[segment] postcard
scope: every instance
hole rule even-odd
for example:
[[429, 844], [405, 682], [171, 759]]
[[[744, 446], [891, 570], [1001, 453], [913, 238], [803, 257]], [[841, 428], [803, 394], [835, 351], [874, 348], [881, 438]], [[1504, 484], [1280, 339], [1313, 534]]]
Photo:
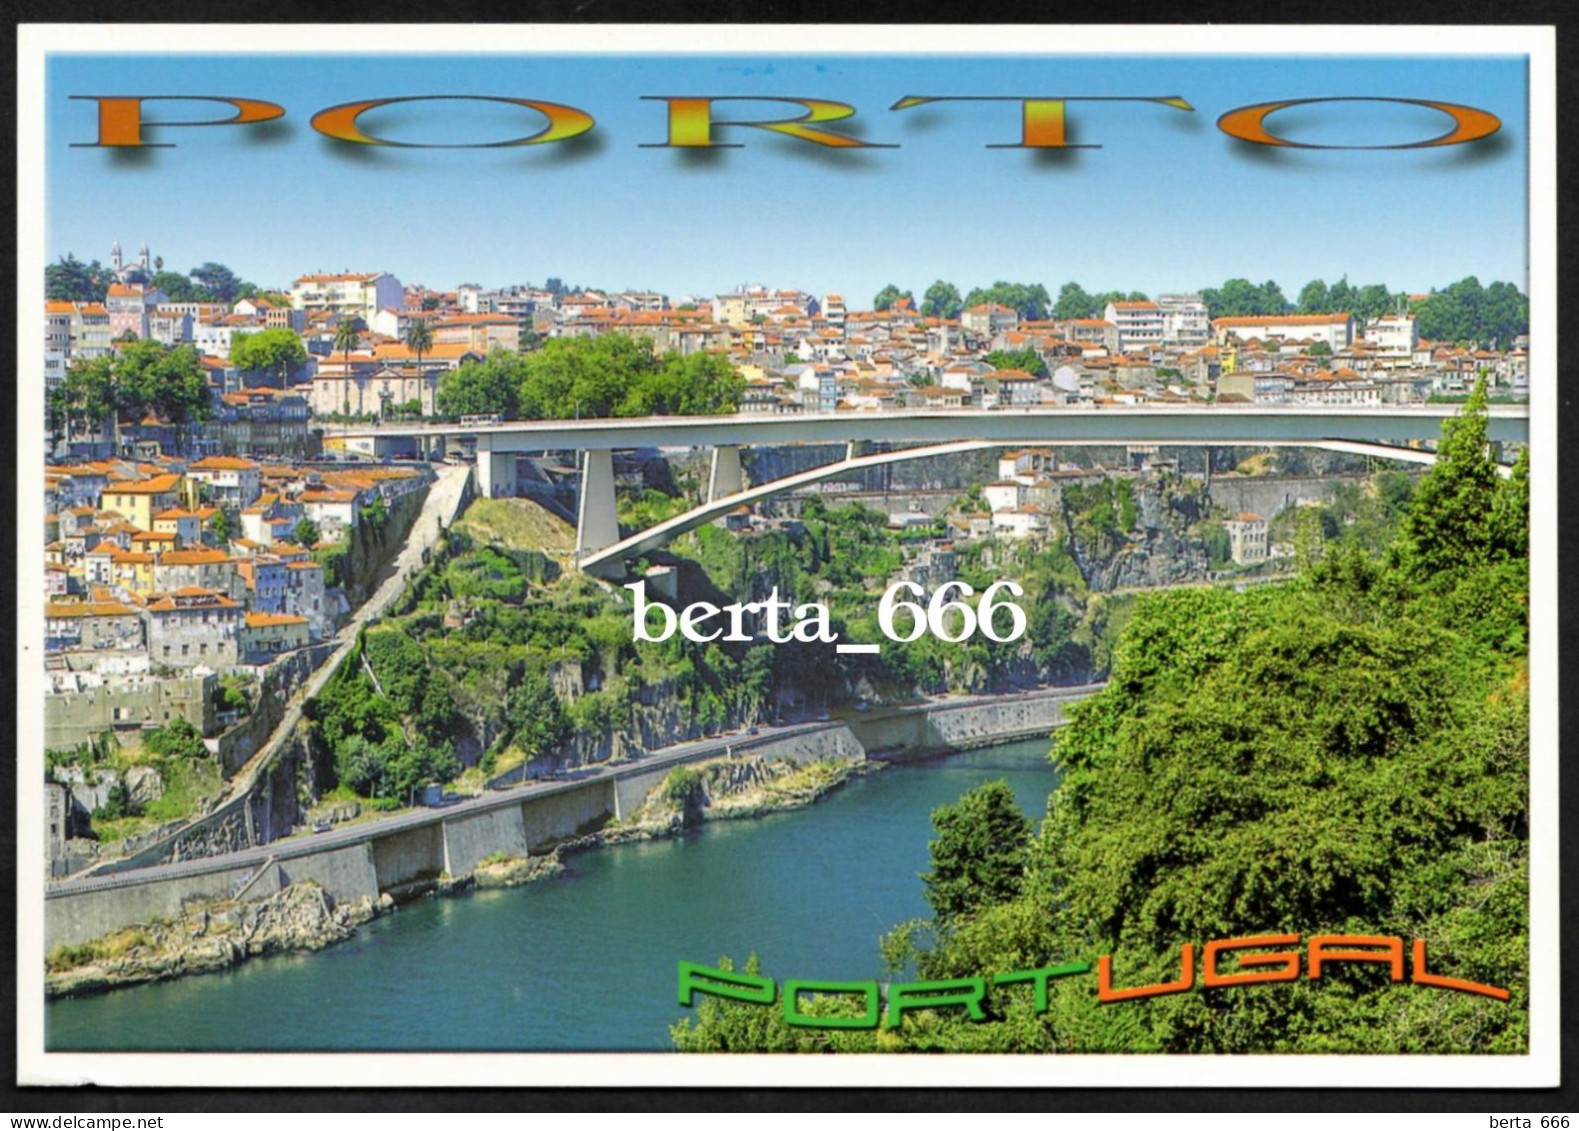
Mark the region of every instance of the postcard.
[[1541, 1087], [1558, 1083], [1554, 39], [1548, 28], [32, 26], [21, 28], [17, 751], [19, 1077], [24, 1083], [186, 1085], [808, 1084]]

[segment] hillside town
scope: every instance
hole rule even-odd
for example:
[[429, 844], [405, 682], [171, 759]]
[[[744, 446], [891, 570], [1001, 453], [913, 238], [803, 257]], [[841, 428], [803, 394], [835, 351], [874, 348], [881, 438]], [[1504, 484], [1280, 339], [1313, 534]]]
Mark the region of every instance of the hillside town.
[[[527, 355], [557, 341], [623, 336], [647, 344], [655, 357], [711, 358], [738, 380], [738, 398], [716, 410], [778, 414], [856, 414], [940, 409], [996, 411], [1116, 404], [1391, 406], [1465, 397], [1482, 379], [1496, 398], [1528, 397], [1527, 337], [1490, 342], [1426, 340], [1413, 307], [1432, 295], [1401, 296], [1390, 311], [1216, 315], [1202, 294], [1108, 297], [1086, 317], [1057, 318], [1047, 302], [923, 301], [889, 288], [866, 310], [836, 295], [748, 284], [708, 297], [531, 285], [434, 291], [378, 270], [303, 273], [284, 291], [242, 285], [221, 266], [185, 277], [165, 271], [145, 244], [131, 260], [116, 246], [96, 278], [103, 298], [50, 298], [45, 307], [44, 375], [48, 405], [44, 492], [46, 747], [78, 748], [108, 731], [136, 733], [182, 720], [205, 738], [234, 723], [270, 663], [332, 637], [352, 612], [346, 554], [358, 527], [380, 526], [403, 498], [434, 481], [433, 461], [466, 459], [466, 445], [401, 460], [372, 460], [335, 431], [350, 423], [515, 414], [460, 390], [494, 360]], [[1061, 462], [1054, 450], [1034, 448], [1001, 453], [994, 478], [907, 563], [905, 576], [934, 583], [951, 578], [954, 546], [980, 538], [1044, 540], [1055, 533], [1062, 489], [1099, 482], [1105, 471]], [[1277, 555], [1264, 516], [1245, 511], [1223, 517], [1223, 561], [1253, 567]], [[1125, 473], [1166, 465], [1155, 449], [1132, 450]], [[749, 511], [720, 524], [739, 534], [753, 529]], [[897, 528], [933, 517], [892, 514]]]

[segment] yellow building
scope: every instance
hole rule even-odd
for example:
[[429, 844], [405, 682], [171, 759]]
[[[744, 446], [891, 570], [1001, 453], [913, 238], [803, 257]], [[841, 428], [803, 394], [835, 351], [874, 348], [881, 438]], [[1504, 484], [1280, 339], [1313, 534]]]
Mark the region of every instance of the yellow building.
[[119, 482], [106, 487], [101, 497], [100, 509], [116, 512], [141, 530], [154, 530], [154, 515], [175, 508], [179, 502], [184, 477], [176, 473], [168, 473], [143, 480], [128, 482]]

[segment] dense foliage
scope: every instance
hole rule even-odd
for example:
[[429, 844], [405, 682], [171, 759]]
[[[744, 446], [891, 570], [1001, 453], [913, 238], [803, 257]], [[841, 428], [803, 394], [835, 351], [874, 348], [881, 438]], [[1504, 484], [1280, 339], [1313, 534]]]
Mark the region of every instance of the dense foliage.
[[891, 283], [884, 286], [876, 295], [873, 300], [873, 310], [880, 312], [889, 310], [897, 301], [904, 300], [913, 305], [914, 301], [912, 292], [902, 290], [896, 285]]
[[996, 304], [1015, 310], [1022, 319], [1037, 320], [1045, 318], [1053, 305], [1045, 287], [1041, 284], [1012, 283], [999, 280], [989, 287], [973, 288], [964, 299], [964, 308], [969, 308], [982, 304]]
[[229, 358], [239, 369], [261, 372], [271, 371], [277, 374], [281, 387], [291, 385], [295, 377], [305, 366], [308, 360], [306, 351], [298, 334], [286, 327], [274, 327], [251, 333], [236, 334], [232, 342]]
[[1278, 283], [1269, 280], [1257, 286], [1244, 278], [1233, 278], [1223, 283], [1221, 287], [1203, 288], [1200, 294], [1207, 307], [1209, 318], [1272, 315], [1285, 313], [1291, 308]]
[[990, 352], [982, 359], [996, 370], [1021, 370], [1035, 377], [1045, 377], [1048, 371], [1046, 363], [1035, 349], [1028, 346], [1014, 350], [998, 350]]
[[168, 347], [154, 340], [135, 340], [122, 344], [112, 355], [74, 362], [61, 383], [47, 395], [47, 406], [55, 427], [79, 434], [117, 420], [139, 420], [150, 414], [171, 424], [204, 419], [212, 412], [207, 377], [195, 348], [190, 345]]
[[745, 381], [723, 355], [711, 352], [657, 355], [649, 339], [610, 334], [587, 338], [555, 338], [529, 353], [493, 350], [484, 361], [467, 363], [440, 377], [438, 411], [449, 416], [497, 413], [509, 418], [554, 419], [624, 417], [666, 414], [715, 414], [737, 410]]
[[928, 317], [950, 319], [958, 317], [963, 308], [963, 301], [957, 288], [951, 283], [940, 279], [931, 284], [924, 294], [921, 306], [922, 313]]
[[1504, 349], [1511, 347], [1514, 337], [1529, 332], [1529, 299], [1512, 283], [1496, 281], [1483, 288], [1476, 277], [1470, 276], [1428, 296], [1415, 306], [1420, 336], [1433, 341], [1467, 342]]
[[1139, 291], [1129, 292], [1113, 291], [1090, 294], [1077, 282], [1069, 281], [1060, 288], [1057, 300], [1052, 309], [1052, 317], [1061, 320], [1102, 318], [1109, 302], [1146, 300], [1147, 296]]
[[1019, 808], [1010, 787], [1001, 779], [969, 790], [956, 803], [939, 807], [930, 816], [938, 835], [930, 847], [931, 870], [922, 876], [926, 899], [939, 923], [949, 923], [983, 907], [1011, 900], [1020, 892], [1032, 826]]
[[[171, 302], [212, 302], [227, 303], [258, 293], [257, 287], [240, 279], [223, 264], [207, 262], [185, 274], [163, 270], [162, 260], [155, 260], [153, 273], [145, 276], [138, 267], [130, 270], [127, 279], [163, 291]], [[46, 299], [55, 301], [102, 302], [115, 278], [114, 274], [97, 260], [85, 263], [69, 253], [45, 268]]]
[[[1183, 944], [1257, 935], [1382, 934], [1426, 941], [1431, 972], [1509, 989], [1510, 1001], [1390, 981], [1385, 965], [1341, 963], [1316, 980], [1203, 989], [1102, 1006], [1091, 974], [1054, 981], [1045, 1013], [1027, 986], [996, 986], [988, 992], [988, 1024], [970, 1022], [959, 1009], [918, 1014], [894, 1032], [823, 1033], [786, 1027], [777, 1010], [716, 1001], [674, 1030], [677, 1046], [695, 1050], [760, 1048], [1041, 1052], [1521, 1053], [1528, 1045], [1528, 724], [1527, 465], [1500, 481], [1489, 463], [1478, 396], [1450, 430], [1385, 555], [1341, 535], [1296, 583], [1247, 590], [1177, 590], [1141, 599], [1118, 645], [1107, 690], [1076, 708], [1053, 748], [1063, 772], [1017, 888], [962, 913], [945, 900], [928, 932], [911, 925], [885, 944], [885, 954], [937, 980], [1112, 958], [1114, 986], [1135, 987], [1178, 979]], [[967, 859], [992, 843], [986, 814], [973, 836], [957, 828], [959, 807], [947, 833]]]

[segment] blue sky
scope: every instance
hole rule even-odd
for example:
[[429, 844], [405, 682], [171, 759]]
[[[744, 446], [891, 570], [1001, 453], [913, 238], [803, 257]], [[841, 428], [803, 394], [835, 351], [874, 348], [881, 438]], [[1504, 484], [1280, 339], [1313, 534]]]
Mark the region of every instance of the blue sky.
[[[143, 239], [175, 270], [216, 259], [255, 282], [278, 286], [310, 270], [381, 269], [440, 289], [564, 278], [565, 282], [705, 295], [746, 281], [840, 293], [859, 306], [889, 280], [919, 293], [936, 277], [966, 288], [998, 279], [1148, 291], [1193, 290], [1235, 276], [1278, 280], [1290, 297], [1313, 276], [1420, 291], [1471, 275], [1526, 284], [1527, 73], [1523, 58], [1252, 57], [743, 57], [55, 56], [48, 61], [46, 254], [106, 259], [116, 238], [130, 257]], [[596, 118], [596, 129], [575, 144], [511, 149], [375, 150], [322, 139], [307, 123], [316, 111], [349, 100], [422, 94], [487, 94], [570, 103]], [[1487, 143], [1433, 150], [1275, 151], [1236, 144], [1214, 126], [1222, 112], [1259, 101], [1339, 96], [1430, 99], [1474, 105], [1502, 118], [1502, 133]], [[855, 104], [854, 133], [899, 148], [833, 152], [746, 128], [718, 135], [746, 147], [704, 154], [639, 147], [665, 140], [664, 105], [642, 95], [810, 96]], [[277, 126], [158, 131], [151, 137], [177, 146], [136, 156], [70, 146], [94, 137], [95, 105], [71, 95], [224, 94], [277, 101], [288, 113]], [[1018, 139], [1016, 104], [958, 103], [888, 111], [902, 95], [1183, 96], [1194, 113], [1141, 103], [1070, 104], [1072, 140], [1103, 147], [1053, 155], [985, 147]], [[1447, 118], [1417, 107], [1357, 102], [1288, 110], [1270, 123], [1290, 137], [1318, 144], [1396, 144], [1445, 133]], [[409, 141], [490, 141], [539, 129], [534, 114], [493, 104], [455, 101], [389, 107], [364, 117], [364, 128]], [[222, 117], [214, 103], [149, 104], [149, 119]], [[783, 105], [725, 104], [718, 115], [781, 117]]]

